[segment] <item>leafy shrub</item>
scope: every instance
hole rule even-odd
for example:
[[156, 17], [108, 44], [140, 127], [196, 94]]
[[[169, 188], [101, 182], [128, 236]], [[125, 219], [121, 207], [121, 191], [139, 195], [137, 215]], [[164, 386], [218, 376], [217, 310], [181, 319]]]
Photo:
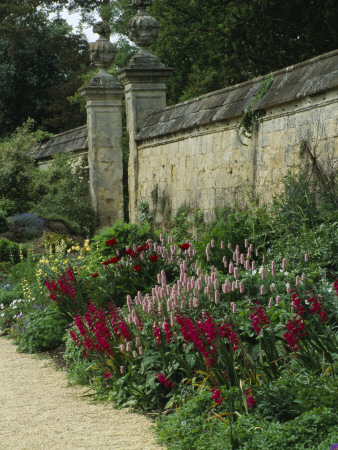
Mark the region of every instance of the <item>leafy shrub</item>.
[[43, 230], [45, 220], [41, 217], [40, 217], [33, 213], [23, 213], [21, 214], [16, 214], [13, 219], [14, 223], [15, 223], [19, 226], [22, 237], [25, 240], [35, 239], [41, 235]]
[[35, 165], [34, 159], [31, 153], [31, 150], [37, 142], [36, 136], [30, 132], [34, 122], [30, 118], [23, 126], [17, 129], [9, 139], [0, 143], [0, 198], [2, 203], [1, 207], [5, 209], [8, 214], [16, 212], [25, 212], [29, 210], [34, 203], [37, 203], [45, 192], [45, 185], [39, 169]]
[[71, 234], [75, 236], [80, 236], [82, 232], [80, 227], [78, 223], [74, 222], [74, 221], [55, 213], [46, 213], [45, 215], [44, 213], [44, 218], [51, 221], [54, 221], [63, 223], [69, 232]]
[[20, 262], [21, 258], [21, 251], [23, 257], [27, 256], [27, 248], [9, 240], [5, 238], [1, 239], [0, 240], [0, 260], [1, 262], [5, 262], [7, 261], [12, 263], [13, 264]]
[[0, 210], [2, 210], [8, 218], [8, 216], [10, 216], [14, 215], [18, 210], [17, 206], [14, 200], [13, 200], [6, 198], [0, 198]]
[[292, 420], [283, 423], [267, 421], [259, 417], [249, 416], [240, 419], [238, 425], [238, 448], [245, 450], [260, 449], [294, 449], [325, 450], [337, 441], [333, 440], [337, 437], [338, 429], [338, 417], [334, 408], [314, 408], [304, 413]]
[[217, 419], [210, 420], [212, 417], [209, 411], [212, 402], [210, 399], [210, 393], [204, 391], [196, 394], [177, 409], [175, 413], [165, 416], [161, 416], [157, 423], [156, 433], [161, 444], [165, 444], [168, 448], [184, 450], [203, 449], [219, 450], [231, 447], [225, 424]]
[[323, 407], [334, 408], [338, 397], [338, 390], [333, 378], [329, 374], [324, 377], [319, 377], [312, 374], [308, 371], [302, 371], [296, 375], [293, 373], [291, 374], [285, 371], [278, 380], [267, 384], [262, 384], [261, 388], [256, 391], [257, 405], [257, 411], [260, 415], [268, 420], [276, 420], [284, 422], [296, 417], [316, 407]]
[[2, 233], [8, 230], [8, 225], [7, 220], [5, 214], [1, 209], [0, 211], [0, 233]]
[[22, 288], [20, 284], [16, 284], [12, 286], [9, 282], [5, 286], [0, 289], [0, 304], [4, 306], [4, 307], [8, 307], [12, 301], [19, 298], [23, 296], [23, 292]]
[[101, 231], [93, 237], [93, 247], [97, 254], [104, 256], [109, 256], [111, 253], [111, 248], [105, 244], [108, 240], [114, 238], [117, 242], [114, 248], [120, 251], [128, 246], [134, 245], [139, 246], [148, 240], [146, 239], [154, 239], [155, 235], [151, 229], [151, 225], [146, 221], [141, 224], [131, 223], [127, 223], [120, 221], [116, 221], [112, 227], [108, 227]]
[[63, 340], [65, 341], [66, 348], [65, 352], [63, 356], [67, 364], [67, 374], [70, 381], [75, 384], [84, 385], [89, 385], [96, 371], [93, 367], [96, 363], [92, 360], [90, 358], [86, 358], [83, 353], [81, 348], [78, 347], [70, 337], [69, 333], [66, 333]]
[[62, 341], [68, 322], [65, 316], [48, 306], [46, 309], [39, 310], [30, 314], [27, 319], [26, 324], [23, 328], [22, 333], [17, 342], [19, 345], [18, 350], [24, 352], [32, 353], [50, 350], [55, 348], [61, 345]]
[[75, 222], [79, 225], [83, 236], [92, 235], [95, 229], [97, 221], [96, 216], [89, 197], [87, 163], [84, 157], [73, 156], [64, 154], [55, 157], [50, 167], [44, 171], [45, 180], [48, 187], [48, 192], [39, 203], [34, 207], [34, 211], [45, 217], [51, 214], [56, 214]]

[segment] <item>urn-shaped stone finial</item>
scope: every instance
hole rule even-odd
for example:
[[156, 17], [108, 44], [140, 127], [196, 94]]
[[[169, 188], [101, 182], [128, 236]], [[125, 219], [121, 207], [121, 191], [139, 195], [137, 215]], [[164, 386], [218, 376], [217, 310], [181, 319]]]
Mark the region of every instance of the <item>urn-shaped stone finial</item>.
[[133, 7], [140, 8], [145, 8], [146, 6], [150, 6], [152, 4], [152, 0], [131, 0], [131, 4]]
[[94, 32], [100, 35], [99, 39], [97, 41], [90, 45], [89, 49], [91, 62], [99, 69], [107, 69], [111, 65], [114, 60], [117, 51], [115, 46], [109, 41], [110, 31], [109, 23], [104, 22], [98, 22], [94, 25], [93, 30]]
[[127, 26], [129, 38], [141, 49], [141, 52], [148, 49], [149, 46], [155, 42], [158, 36], [159, 24], [157, 20], [149, 14], [146, 10], [146, 6], [150, 6], [153, 0], [131, 0], [132, 6], [138, 9], [138, 13], [130, 20]]

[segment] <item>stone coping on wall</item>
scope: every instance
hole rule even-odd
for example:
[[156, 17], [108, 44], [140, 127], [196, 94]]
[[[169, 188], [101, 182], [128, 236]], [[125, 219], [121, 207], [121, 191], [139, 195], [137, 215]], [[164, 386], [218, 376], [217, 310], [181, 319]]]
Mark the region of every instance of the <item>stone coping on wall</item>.
[[34, 154], [35, 158], [39, 161], [48, 160], [54, 155], [62, 153], [66, 151], [70, 152], [75, 153], [87, 152], [88, 148], [87, 127], [86, 125], [80, 127], [58, 134], [52, 137], [47, 141], [43, 142], [36, 146], [34, 150]]
[[[154, 112], [147, 118], [136, 137], [137, 141], [149, 139], [186, 130], [190, 128], [215, 122], [224, 121], [241, 116], [255, 96], [267, 75], [252, 80], [210, 93], [194, 99]], [[289, 67], [273, 72], [273, 82], [266, 94], [255, 104], [253, 109], [266, 109], [283, 104], [329, 91], [338, 87], [338, 49]]]

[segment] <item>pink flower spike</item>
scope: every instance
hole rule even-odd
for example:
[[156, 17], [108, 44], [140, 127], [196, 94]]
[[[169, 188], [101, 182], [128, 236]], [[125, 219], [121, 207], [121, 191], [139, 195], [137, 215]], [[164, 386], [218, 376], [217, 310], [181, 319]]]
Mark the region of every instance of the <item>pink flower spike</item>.
[[304, 256], [304, 260], [307, 264], [308, 260], [308, 256], [307, 252]]
[[265, 291], [264, 285], [261, 285], [260, 287], [260, 291], [261, 295], [264, 295]]

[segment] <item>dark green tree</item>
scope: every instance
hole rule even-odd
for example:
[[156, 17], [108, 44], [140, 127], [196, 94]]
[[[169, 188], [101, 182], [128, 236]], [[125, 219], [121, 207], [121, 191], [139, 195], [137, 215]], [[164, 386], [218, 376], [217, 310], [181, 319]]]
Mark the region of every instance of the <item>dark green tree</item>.
[[193, 97], [216, 89], [223, 88], [304, 60], [338, 48], [338, 3], [334, 0], [203, 0], [155, 0], [151, 9], [161, 25], [159, 38], [153, 49], [166, 65], [174, 68], [174, 74], [170, 83], [170, 97], [173, 102]]
[[63, 19], [49, 20], [46, 12], [23, 8], [22, 14], [27, 11], [26, 15], [20, 15], [16, 8], [13, 13], [5, 15], [4, 11], [0, 9], [0, 85], [0, 136], [8, 135], [12, 132], [29, 117], [33, 118], [38, 126], [48, 127], [49, 131], [58, 132], [83, 124], [85, 120], [85, 113], [80, 111], [78, 105], [72, 105], [66, 100], [81, 86], [80, 74], [87, 70], [88, 62], [88, 44], [84, 36], [72, 33], [70, 26]]

